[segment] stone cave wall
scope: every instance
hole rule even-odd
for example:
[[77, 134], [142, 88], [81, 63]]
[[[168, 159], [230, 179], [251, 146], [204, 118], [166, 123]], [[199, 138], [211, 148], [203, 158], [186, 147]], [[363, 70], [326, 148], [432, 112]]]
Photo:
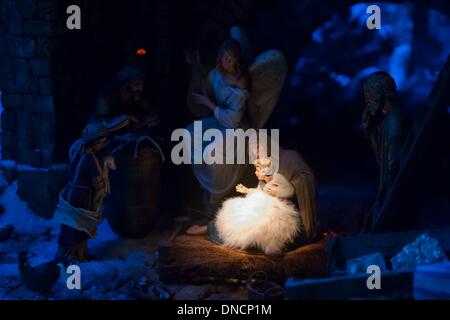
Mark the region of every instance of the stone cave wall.
[[54, 108], [52, 82], [52, 74], [57, 71], [52, 69], [52, 49], [61, 30], [58, 22], [59, 12], [58, 1], [52, 0], [1, 0], [0, 5], [1, 22], [0, 37], [0, 89], [2, 93], [2, 104], [4, 109], [1, 121], [2, 160], [14, 160], [19, 163], [37, 167], [49, 167], [52, 162], [54, 146]]
[[41, 216], [50, 216], [55, 206], [57, 195], [66, 176], [66, 166], [52, 166], [54, 146], [54, 134], [55, 128], [53, 90], [53, 78], [57, 70], [53, 69], [52, 61], [53, 49], [58, 37], [61, 33], [61, 23], [60, 1], [52, 0], [0, 0], [0, 90], [2, 94], [1, 138], [2, 150], [2, 161], [0, 166], [6, 179], [10, 182], [17, 179], [18, 187], [18, 194], [27, 201], [31, 208]]

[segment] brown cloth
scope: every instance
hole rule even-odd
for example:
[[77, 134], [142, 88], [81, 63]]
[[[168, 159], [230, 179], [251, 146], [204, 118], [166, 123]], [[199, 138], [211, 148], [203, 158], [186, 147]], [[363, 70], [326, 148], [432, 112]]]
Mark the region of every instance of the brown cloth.
[[294, 187], [297, 201], [300, 213], [305, 229], [305, 238], [309, 239], [313, 239], [316, 235], [317, 210], [316, 209], [316, 182], [314, 174], [312, 170], [299, 153], [293, 150], [288, 150], [280, 148], [279, 153], [279, 168], [278, 172], [286, 178]]

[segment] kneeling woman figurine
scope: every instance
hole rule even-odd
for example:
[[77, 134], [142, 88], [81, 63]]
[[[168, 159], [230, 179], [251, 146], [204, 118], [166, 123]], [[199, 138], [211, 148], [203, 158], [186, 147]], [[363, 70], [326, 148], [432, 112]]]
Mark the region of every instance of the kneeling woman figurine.
[[82, 137], [73, 143], [69, 152], [70, 163], [69, 170], [70, 180], [59, 196], [59, 201], [54, 216], [61, 225], [58, 246], [57, 258], [69, 263], [73, 261], [83, 262], [90, 260], [87, 244], [88, 239], [96, 236], [97, 229], [102, 220], [102, 206], [104, 198], [109, 191], [108, 169], [114, 169], [115, 165], [111, 157], [102, 158], [99, 152], [104, 146], [108, 134], [128, 124], [127, 120], [123, 118], [117, 118], [108, 123], [105, 122], [90, 124], [83, 130]]

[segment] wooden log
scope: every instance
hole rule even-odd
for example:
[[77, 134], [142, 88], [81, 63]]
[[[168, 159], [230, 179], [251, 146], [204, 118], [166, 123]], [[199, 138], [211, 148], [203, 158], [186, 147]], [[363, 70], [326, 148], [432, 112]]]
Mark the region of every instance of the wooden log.
[[198, 236], [181, 235], [172, 242], [161, 243], [159, 247], [159, 263], [158, 270], [160, 279], [166, 283], [209, 283], [213, 282], [224, 283], [245, 283], [249, 276], [256, 271], [262, 271], [267, 274], [269, 280], [282, 284], [287, 277], [306, 278], [317, 278], [326, 276], [326, 242], [324, 241], [307, 245], [288, 252], [281, 256], [270, 257], [263, 254], [246, 252], [215, 244]]
[[285, 286], [285, 294], [287, 299], [296, 300], [301, 300], [305, 299], [312, 300], [318, 300], [369, 299], [411, 299], [413, 290], [413, 271], [407, 271], [399, 272], [397, 271], [381, 272], [381, 289], [368, 289], [367, 280], [370, 274], [362, 274], [346, 277], [337, 277], [324, 279], [310, 280], [303, 280], [287, 279]]

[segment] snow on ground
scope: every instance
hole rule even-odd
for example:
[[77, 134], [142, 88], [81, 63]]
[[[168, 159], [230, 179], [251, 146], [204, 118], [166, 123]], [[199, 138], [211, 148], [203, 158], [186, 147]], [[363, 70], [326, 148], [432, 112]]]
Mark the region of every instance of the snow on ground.
[[[67, 274], [62, 271], [49, 299], [138, 299], [156, 297], [150, 294], [153, 287], [159, 288], [164, 285], [159, 283], [156, 271], [157, 253], [157, 244], [163, 238], [167, 238], [171, 230], [161, 233], [153, 233], [143, 239], [123, 239], [114, 234], [105, 220], [99, 227], [97, 238], [88, 242], [90, 253], [98, 260], [79, 264], [81, 271], [81, 290], [69, 290], [66, 285]], [[17, 255], [22, 249], [29, 252], [31, 266], [53, 260], [57, 249], [57, 239], [59, 231], [59, 225], [53, 220], [49, 220], [38, 217], [16, 193], [17, 189], [17, 181], [8, 185], [0, 171], [0, 204], [4, 206], [5, 212], [0, 215], [0, 229], [11, 223], [16, 229], [10, 239], [0, 244], [0, 300], [7, 299], [44, 299], [42, 295], [28, 291], [21, 282], [17, 262]], [[213, 285], [201, 286], [183, 285], [164, 287], [175, 293], [178, 299], [210, 299], [243, 298], [243, 291]]]
[[[49, 298], [60, 299], [126, 299], [133, 298], [127, 291], [121, 289], [133, 281], [156, 282], [157, 278], [154, 266], [156, 259], [156, 246], [155, 237], [137, 240], [126, 240], [118, 238], [111, 230], [105, 220], [100, 226], [97, 238], [89, 241], [90, 251], [100, 260], [80, 264], [82, 284], [82, 290], [68, 290], [66, 284], [66, 275], [62, 272], [59, 279], [53, 288], [54, 296]], [[8, 186], [2, 174], [0, 176], [0, 187], [3, 191], [0, 197], [0, 203], [5, 207], [5, 213], [0, 216], [0, 228], [10, 225], [14, 226], [15, 230], [11, 239], [0, 244], [0, 299], [36, 299], [43, 298], [38, 294], [31, 293], [21, 285], [17, 263], [17, 255], [22, 249], [29, 252], [30, 262], [32, 266], [52, 260], [57, 250], [57, 239], [59, 231], [59, 225], [56, 221], [42, 218], [33, 213], [26, 203], [20, 199], [16, 193], [17, 189], [17, 181]]]

